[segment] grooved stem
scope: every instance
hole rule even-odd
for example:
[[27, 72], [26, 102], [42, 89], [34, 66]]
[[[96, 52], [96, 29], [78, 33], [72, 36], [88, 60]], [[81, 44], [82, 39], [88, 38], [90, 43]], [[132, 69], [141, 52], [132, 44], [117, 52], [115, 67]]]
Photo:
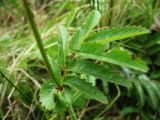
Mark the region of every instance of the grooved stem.
[[31, 27], [35, 38], [39, 49], [42, 57], [49, 73], [50, 73], [53, 79], [54, 79], [57, 86], [60, 86], [60, 84], [56, 78], [55, 80], [55, 77], [53, 73], [52, 68], [49, 62], [49, 60], [45, 52], [45, 49], [44, 49], [42, 41], [39, 33], [37, 27], [33, 18], [33, 15], [29, 7], [29, 5], [27, 1], [25, 0], [21, 0], [23, 1], [23, 5], [26, 12], [26, 16], [28, 19], [29, 23]]

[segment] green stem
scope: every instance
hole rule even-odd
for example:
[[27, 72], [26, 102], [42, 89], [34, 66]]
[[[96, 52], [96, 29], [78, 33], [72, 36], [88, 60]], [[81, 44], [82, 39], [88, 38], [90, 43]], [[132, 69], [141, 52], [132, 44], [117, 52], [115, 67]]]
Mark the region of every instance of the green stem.
[[57, 86], [60, 86], [60, 84], [58, 80], [56, 79], [53, 73], [52, 68], [49, 62], [49, 60], [45, 52], [45, 50], [43, 46], [43, 44], [39, 33], [37, 27], [33, 18], [33, 15], [29, 7], [29, 5], [27, 1], [25, 0], [21, 0], [23, 1], [23, 5], [25, 9], [27, 18], [28, 18], [29, 23], [31, 27], [35, 38], [39, 49], [41, 54], [46, 66], [48, 71], [51, 75], [53, 79], [54, 79]]
[[116, 85], [117, 91], [117, 95], [116, 96], [108, 106], [107, 104], [107, 106], [101, 113], [96, 116], [94, 120], [95, 120], [105, 113], [105, 112], [111, 108], [116, 101], [117, 101], [121, 94], [121, 92], [118, 85]]
[[74, 112], [74, 110], [71, 104], [69, 106], [70, 118], [72, 120], [77, 120], [77, 118]]

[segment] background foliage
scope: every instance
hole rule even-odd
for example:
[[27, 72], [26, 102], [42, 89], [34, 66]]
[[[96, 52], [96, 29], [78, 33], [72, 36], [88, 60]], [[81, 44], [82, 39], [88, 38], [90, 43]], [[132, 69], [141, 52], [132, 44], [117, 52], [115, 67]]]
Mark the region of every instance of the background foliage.
[[[92, 34], [85, 40], [89, 42], [81, 45], [79, 52], [85, 59], [89, 57], [89, 61], [72, 61], [69, 65], [71, 72], [73, 71], [83, 79], [90, 80], [80, 84], [86, 85], [82, 90], [82, 94], [92, 90], [95, 86], [107, 96], [107, 100], [102, 97], [103, 101], [95, 95], [96, 101], [85, 96], [75, 100], [74, 105], [69, 107], [70, 109], [65, 112], [58, 112], [62, 109], [58, 109], [49, 111], [43, 107], [39, 98], [40, 88], [48, 88], [55, 83], [44, 84], [42, 87], [42, 84], [51, 79], [42, 60], [31, 30], [29, 27], [21, 0], [2, 0], [0, 3], [0, 72], [0, 119], [14, 119], [12, 120], [33, 119], [37, 120], [46, 119], [82, 119], [86, 120], [91, 119], [108, 119], [119, 120], [123, 119], [156, 120], [160, 119], [160, 109], [159, 104], [160, 92], [160, 75], [159, 71], [160, 61], [160, 36], [159, 32], [160, 26], [160, 0], [98, 0], [79, 0], [75, 1], [65, 0], [58, 1], [50, 0], [30, 0], [29, 3], [44, 44], [46, 53], [54, 59], [57, 58], [58, 49], [60, 41], [57, 41], [62, 33], [65, 33], [62, 28], [57, 28], [58, 25], [64, 25], [69, 33], [65, 38], [75, 39], [74, 34], [82, 29], [89, 30]], [[93, 9], [99, 10], [101, 14], [101, 19], [97, 26], [92, 29], [84, 24], [86, 17]], [[50, 94], [40, 94], [52, 101], [51, 102], [47, 101], [47, 106], [55, 106], [52, 98], [51, 90]], [[111, 53], [97, 58], [90, 55], [91, 53], [97, 56], [102, 56], [102, 51], [105, 52], [105, 50], [111, 50]], [[71, 86], [76, 85], [77, 90], [79, 86], [75, 81], [66, 83], [64, 84]], [[107, 102], [112, 103], [109, 109], [102, 103]], [[71, 42], [72, 49], [77, 48], [77, 43]], [[93, 23], [89, 22], [90, 26], [94, 25], [97, 17], [92, 19]], [[91, 89], [87, 87], [88, 82], [92, 83]], [[100, 69], [95, 72], [92, 71], [95, 67]], [[99, 41], [93, 44], [91, 40]], [[105, 42], [109, 42], [109, 44], [101, 45]], [[98, 31], [104, 31], [96, 34], [93, 34]], [[69, 91], [66, 86], [65, 91]], [[100, 59], [104, 62], [99, 62]], [[141, 36], [134, 36], [139, 34]], [[130, 82], [123, 82], [127, 80]], [[114, 86], [115, 83], [119, 85]], [[105, 80], [109, 77], [108, 81]], [[61, 61], [59, 57], [58, 61]], [[131, 36], [126, 36], [126, 34]], [[102, 41], [99, 40], [100, 37]], [[114, 81], [109, 81], [111, 79]]]

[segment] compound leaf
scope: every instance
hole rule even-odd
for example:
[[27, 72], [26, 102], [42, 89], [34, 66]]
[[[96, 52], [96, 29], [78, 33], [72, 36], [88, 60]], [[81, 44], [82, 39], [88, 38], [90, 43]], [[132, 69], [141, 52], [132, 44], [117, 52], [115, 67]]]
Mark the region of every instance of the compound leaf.
[[96, 77], [102, 80], [111, 82], [112, 83], [120, 85], [126, 87], [130, 87], [132, 86], [131, 82], [127, 80], [123, 77], [119, 75], [107, 68], [101, 65], [98, 65], [94, 63], [86, 61], [72, 61], [69, 66], [69, 69], [72, 71], [79, 73], [88, 74]]
[[[87, 58], [93, 59], [97, 60], [111, 63], [122, 66], [122, 67], [126, 67], [130, 68], [144, 72], [147, 72], [148, 70], [148, 68], [145, 62], [142, 60], [141, 59], [132, 57], [132, 55], [129, 51], [119, 48], [113, 49], [109, 51], [104, 53], [103, 51], [100, 52], [99, 50], [97, 53], [97, 50], [93, 48], [91, 49], [87, 48], [87, 50], [85, 47], [81, 47], [80, 52], [79, 50], [79, 55], [84, 57]], [[88, 44], [88, 47], [92, 47], [94, 46], [89, 46]], [[101, 46], [103, 47], [102, 44]]]
[[75, 77], [67, 77], [65, 83], [67, 85], [74, 88], [79, 90], [80, 91], [84, 94], [91, 98], [103, 103], [106, 104], [108, 103], [107, 97], [100, 91], [94, 86], [91, 85], [93, 84], [83, 81], [85, 80], [81, 80]]
[[87, 39], [88, 42], [94, 42], [103, 43], [107, 43], [112, 41], [119, 40], [127, 38], [136, 36], [145, 34], [150, 33], [150, 31], [144, 28], [137, 26], [126, 26], [128, 27], [120, 28], [113, 28], [109, 30], [101, 31], [95, 34], [94, 34]]

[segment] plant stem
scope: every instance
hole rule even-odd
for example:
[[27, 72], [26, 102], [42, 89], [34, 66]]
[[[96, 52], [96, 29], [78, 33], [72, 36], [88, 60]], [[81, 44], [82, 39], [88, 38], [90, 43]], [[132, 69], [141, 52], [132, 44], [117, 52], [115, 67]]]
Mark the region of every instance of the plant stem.
[[96, 119], [98, 118], [102, 115], [113, 106], [113, 104], [117, 101], [121, 94], [121, 92], [118, 85], [116, 85], [117, 91], [117, 95], [116, 96], [108, 106], [107, 104], [107, 106], [101, 113], [96, 116], [94, 120], [98, 120]]
[[60, 84], [58, 80], [54, 78], [56, 77], [54, 75], [52, 69], [52, 68], [49, 62], [49, 60], [47, 56], [44, 48], [43, 45], [40, 35], [38, 31], [37, 27], [33, 18], [33, 15], [29, 7], [29, 5], [27, 1], [25, 0], [21, 0], [23, 1], [23, 5], [25, 9], [27, 18], [28, 18], [29, 23], [31, 27], [35, 38], [39, 49], [42, 57], [49, 73], [50, 73], [53, 79], [54, 79], [57, 86], [60, 86]]
[[74, 112], [74, 110], [72, 106], [72, 104], [69, 105], [70, 118], [72, 120], [77, 120], [77, 118]]

